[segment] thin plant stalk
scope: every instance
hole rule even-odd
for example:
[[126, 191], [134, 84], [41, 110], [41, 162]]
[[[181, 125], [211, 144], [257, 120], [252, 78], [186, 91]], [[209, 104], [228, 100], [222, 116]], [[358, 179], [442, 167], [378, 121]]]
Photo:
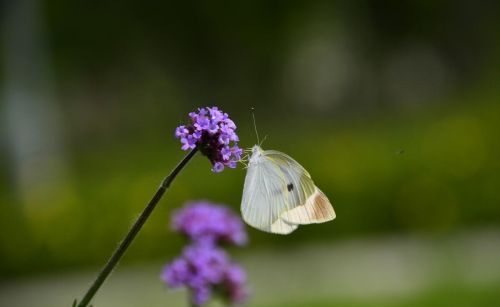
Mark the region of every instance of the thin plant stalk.
[[162, 182], [155, 194], [139, 216], [125, 237], [113, 253], [106, 264], [99, 273], [93, 283], [77, 306], [80, 307], [86, 307], [112, 271], [128, 248], [164, 194], [178, 174], [197, 152], [197, 148], [194, 148], [188, 153]]

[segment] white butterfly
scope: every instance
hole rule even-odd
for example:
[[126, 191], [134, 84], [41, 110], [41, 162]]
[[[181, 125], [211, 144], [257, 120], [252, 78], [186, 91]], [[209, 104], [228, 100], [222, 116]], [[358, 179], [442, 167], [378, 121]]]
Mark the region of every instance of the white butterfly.
[[280, 234], [288, 234], [295, 230], [299, 225], [326, 222], [334, 219], [336, 215], [332, 206], [325, 194], [315, 185], [308, 172], [296, 161], [282, 152], [271, 150], [263, 150], [258, 144], [252, 148], [252, 154], [249, 160], [244, 186], [241, 208], [243, 218], [245, 222], [254, 227], [263, 231]]

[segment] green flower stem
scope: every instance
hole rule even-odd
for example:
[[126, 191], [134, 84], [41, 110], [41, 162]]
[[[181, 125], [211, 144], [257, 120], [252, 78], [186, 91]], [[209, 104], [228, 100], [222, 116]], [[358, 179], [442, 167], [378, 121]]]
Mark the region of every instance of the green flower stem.
[[178, 174], [197, 152], [197, 147], [188, 153], [183, 159], [162, 182], [155, 194], [135, 222], [125, 237], [114, 252], [96, 278], [91, 286], [86, 293], [82, 300], [78, 303], [78, 307], [86, 307], [99, 289], [107, 277], [118, 263], [119, 261], [146, 221], [167, 189]]

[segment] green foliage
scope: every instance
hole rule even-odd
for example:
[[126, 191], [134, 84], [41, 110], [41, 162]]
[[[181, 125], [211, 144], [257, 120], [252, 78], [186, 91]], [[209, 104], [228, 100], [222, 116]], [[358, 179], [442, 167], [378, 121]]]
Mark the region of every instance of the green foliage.
[[[500, 130], [500, 107], [494, 103], [495, 97], [482, 96], [430, 109], [423, 113], [394, 117], [390, 114], [361, 122], [319, 120], [315, 122], [299, 121], [297, 117], [285, 123], [276, 119], [269, 123], [261, 121], [269, 137], [262, 146], [283, 151], [294, 157], [308, 169], [317, 183], [331, 199], [339, 217], [332, 223], [303, 227], [294, 234], [293, 240], [250, 230], [251, 248], [289, 244], [304, 240], [328, 240], [361, 234], [369, 235], [384, 232], [447, 232], [466, 226], [482, 226], [500, 222], [500, 209], [498, 192], [500, 165], [498, 161], [499, 147], [496, 133]], [[72, 158], [72, 175], [51, 198], [42, 198], [34, 205], [15, 198], [7, 183], [2, 185], [2, 214], [0, 218], [1, 275], [18, 274], [86, 265], [100, 266], [126, 232], [134, 219], [152, 195], [160, 181], [184, 155], [167, 130], [146, 139], [131, 139], [121, 144], [114, 143], [89, 151], [75, 152]], [[200, 198], [226, 203], [238, 211], [245, 171], [241, 169], [213, 175], [206, 159], [199, 155], [178, 177], [124, 258], [124, 262], [158, 258], [167, 259], [179, 250], [183, 240], [169, 231], [169, 214], [186, 201]], [[243, 146], [252, 146], [253, 130], [242, 119], [239, 129]]]

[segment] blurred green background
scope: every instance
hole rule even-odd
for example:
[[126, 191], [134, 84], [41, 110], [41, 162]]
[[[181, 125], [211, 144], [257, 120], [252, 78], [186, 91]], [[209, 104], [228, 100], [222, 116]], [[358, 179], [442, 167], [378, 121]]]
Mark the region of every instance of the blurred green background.
[[[172, 132], [196, 107], [217, 105], [235, 120], [243, 148], [256, 144], [250, 110], [254, 106], [259, 134], [268, 136], [262, 147], [286, 152], [304, 165], [333, 203], [338, 216], [334, 222], [300, 228], [290, 236], [272, 235], [248, 229], [252, 241], [244, 250], [233, 250], [235, 257], [247, 265], [253, 290], [252, 306], [500, 306], [500, 161], [500, 87], [500, 5], [494, 1], [224, 1], [176, 2], [20, 0], [1, 2], [0, 79], [1, 156], [0, 163], [0, 306], [68, 306], [74, 297], [79, 297], [154, 192], [160, 181], [184, 155]], [[163, 263], [177, 255], [185, 241], [168, 229], [171, 212], [189, 200], [206, 199], [227, 204], [238, 211], [245, 172], [242, 168], [213, 175], [208, 161], [199, 155], [178, 177], [124, 258], [118, 270], [96, 296], [96, 306], [139, 306], [148, 292], [148, 306], [184, 305], [184, 295], [166, 292], [157, 277]]]

